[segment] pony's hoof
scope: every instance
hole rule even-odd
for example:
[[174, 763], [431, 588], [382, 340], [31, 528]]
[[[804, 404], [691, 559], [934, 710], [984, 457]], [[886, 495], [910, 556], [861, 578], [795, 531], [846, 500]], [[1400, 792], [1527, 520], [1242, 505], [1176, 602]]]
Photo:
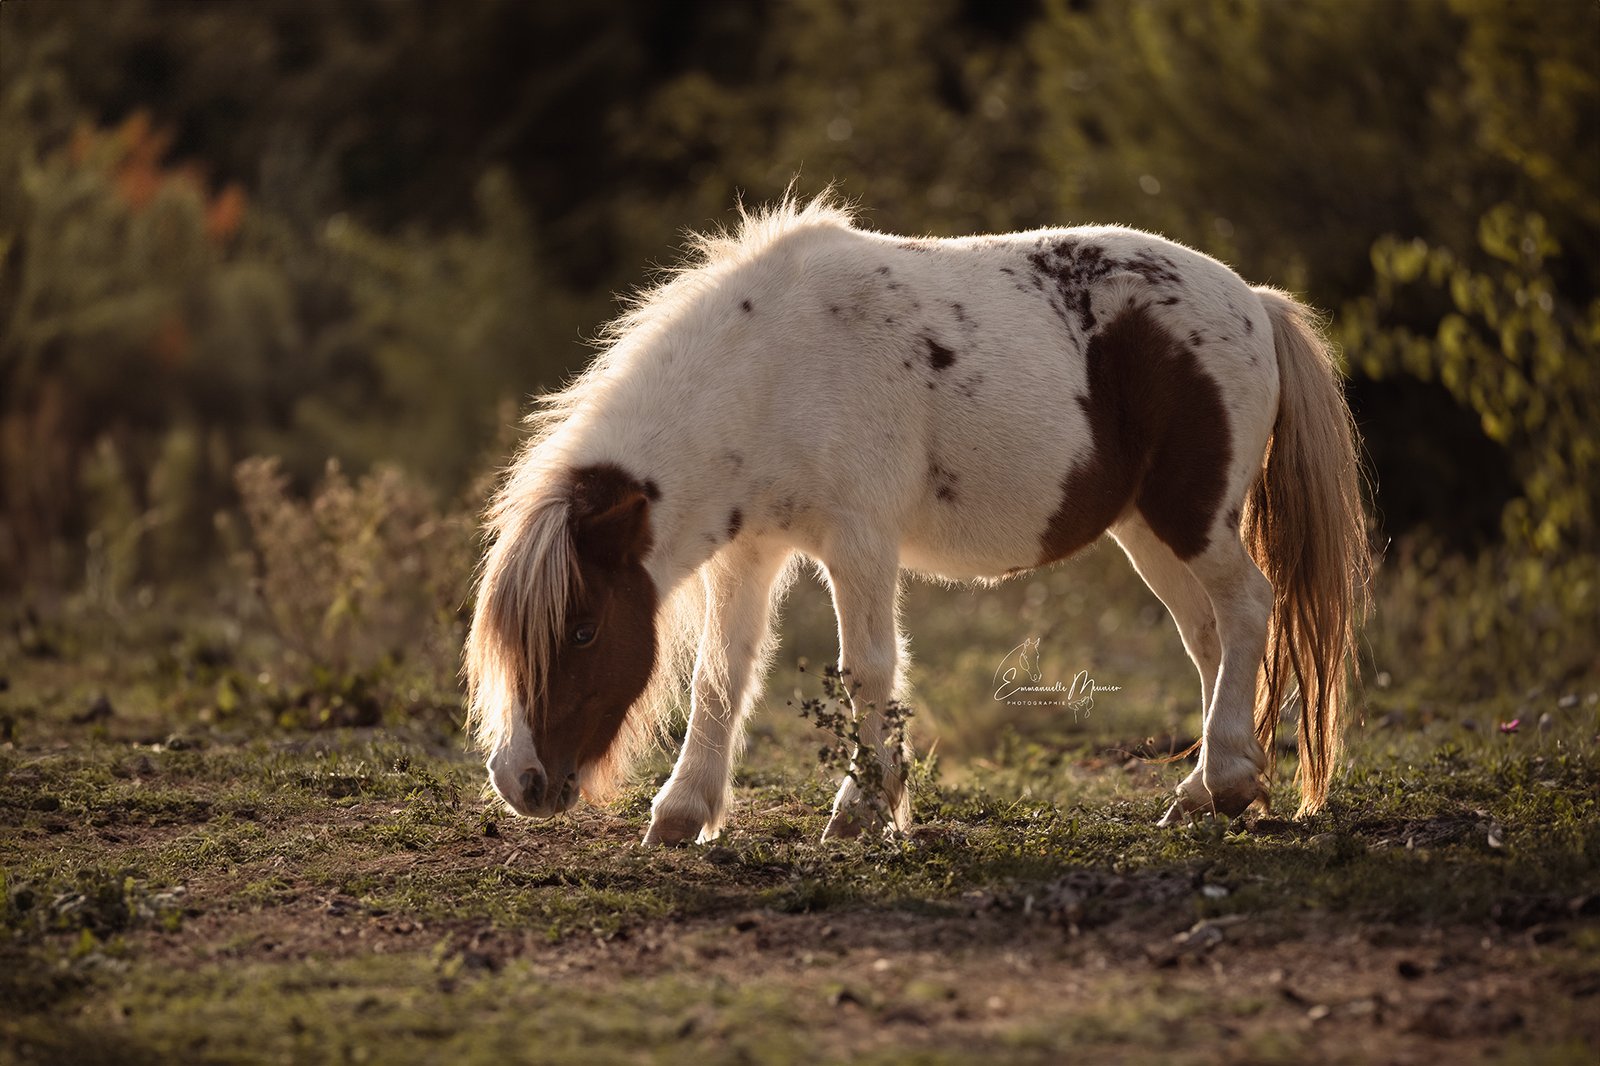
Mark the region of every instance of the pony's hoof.
[[857, 838], [867, 827], [855, 813], [845, 810], [838, 810], [833, 813], [822, 835], [824, 841], [836, 839], [842, 840]]
[[703, 830], [703, 824], [692, 819], [668, 817], [653, 819], [643, 841], [643, 846], [683, 846], [699, 840]]
[[1189, 813], [1185, 811], [1183, 802], [1179, 800], [1172, 803], [1157, 824], [1158, 828], [1171, 828], [1183, 824], [1188, 821], [1190, 817]]
[[1236, 818], [1258, 804], [1265, 810], [1267, 794], [1264, 784], [1258, 779], [1252, 779], [1232, 788], [1215, 791], [1207, 790], [1200, 782], [1186, 781], [1179, 787], [1177, 797], [1157, 824], [1159, 828], [1169, 828], [1185, 824], [1198, 818], [1221, 816]]

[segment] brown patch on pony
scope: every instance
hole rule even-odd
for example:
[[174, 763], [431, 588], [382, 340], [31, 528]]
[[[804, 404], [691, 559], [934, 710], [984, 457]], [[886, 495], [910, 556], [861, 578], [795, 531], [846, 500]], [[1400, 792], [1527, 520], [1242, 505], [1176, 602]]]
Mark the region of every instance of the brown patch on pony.
[[1227, 418], [1217, 383], [1202, 371], [1192, 351], [1157, 321], [1143, 304], [1123, 312], [1090, 338], [1086, 353], [1089, 393], [1077, 399], [1088, 419], [1093, 444], [1091, 455], [1068, 472], [1061, 485], [1061, 502], [1042, 533], [1040, 565], [1064, 558], [1095, 539], [1130, 506], [1136, 506], [1157, 536], [1181, 559], [1193, 558], [1204, 549], [1226, 486], [1231, 447]]
[[954, 486], [957, 479], [956, 475], [942, 466], [939, 462], [935, 461], [929, 465], [929, 478], [934, 488], [935, 497], [942, 502], [953, 503], [958, 497]]
[[727, 524], [727, 536], [730, 541], [736, 537], [742, 527], [743, 521], [742, 511], [736, 507], [730, 513]]
[[[644, 692], [655, 667], [657, 591], [642, 563], [653, 543], [648, 486], [613, 464], [601, 464], [572, 471], [570, 527], [580, 577], [561, 632], [554, 634], [543, 714], [536, 717], [535, 744], [554, 790], [584, 766], [608, 764], [629, 721], [629, 711]], [[575, 638], [581, 629], [594, 626], [593, 639], [580, 645]]]
[[954, 353], [950, 349], [931, 337], [925, 336], [923, 339], [927, 348], [929, 365], [936, 371], [941, 371], [954, 364], [956, 360]]

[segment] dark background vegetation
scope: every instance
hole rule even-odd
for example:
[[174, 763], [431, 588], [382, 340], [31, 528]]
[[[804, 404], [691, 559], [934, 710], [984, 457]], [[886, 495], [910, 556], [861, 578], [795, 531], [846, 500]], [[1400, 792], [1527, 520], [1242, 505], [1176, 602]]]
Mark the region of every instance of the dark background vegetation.
[[1225, 259], [1251, 280], [1295, 288], [1331, 314], [1374, 473], [1374, 538], [1388, 550], [1372, 653], [1449, 692], [1569, 682], [1592, 671], [1600, 600], [1596, 586], [1600, 309], [1600, 9], [1585, 0], [1259, 3], [1000, 0], [733, 2], [397, 3], [357, 0], [196, 3], [8, 0], [0, 9], [0, 568], [23, 647], [47, 645], [52, 606], [68, 601], [114, 612], [191, 586], [249, 589], [227, 608], [272, 623], [288, 644], [319, 648], [347, 681], [418, 645], [447, 692], [484, 476], [509, 452], [519, 402], [582, 366], [615, 298], [673, 258], [682, 230], [727, 222], [739, 195], [754, 203], [836, 182], [874, 228], [939, 235], [1111, 220], [1156, 230]]

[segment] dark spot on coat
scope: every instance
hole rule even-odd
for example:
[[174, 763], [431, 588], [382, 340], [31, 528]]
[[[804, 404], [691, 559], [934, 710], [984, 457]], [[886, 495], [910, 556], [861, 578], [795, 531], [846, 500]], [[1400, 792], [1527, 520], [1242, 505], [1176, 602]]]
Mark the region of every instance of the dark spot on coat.
[[643, 483], [643, 490], [647, 498], [652, 502], [656, 502], [660, 500], [661, 496], [661, 491], [657, 483], [652, 479], [646, 478]]
[[1191, 331], [1188, 335], [1188, 343], [1192, 346], [1200, 346], [1203, 342], [1202, 334], [1197, 330]]
[[746, 299], [741, 302], [741, 307], [744, 312], [750, 313], [753, 308], [750, 299]]
[[949, 305], [957, 321], [964, 323], [968, 320], [962, 304], [958, 302], [953, 302]]
[[999, 268], [1001, 273], [1014, 277], [1016, 275], [1016, 271], [1008, 266]]
[[1253, 321], [1249, 316], [1242, 316], [1245, 334], [1252, 334], [1254, 329]]
[[791, 528], [797, 511], [797, 502], [793, 496], [785, 496], [774, 506], [774, 519], [781, 530], [787, 530]]
[[890, 267], [886, 265], [882, 265], [876, 268], [875, 273], [879, 275], [887, 275], [891, 273]]
[[[1078, 329], [1085, 334], [1094, 331], [1096, 320], [1091, 304], [1091, 294], [1095, 285], [1114, 273], [1132, 273], [1156, 288], [1182, 288], [1183, 282], [1174, 261], [1159, 252], [1146, 250], [1121, 258], [1109, 254], [1102, 245], [1079, 237], [1041, 237], [1035, 250], [1028, 257], [1035, 285], [1049, 297], [1052, 308], [1065, 325], [1072, 326], [1069, 314], [1076, 316]], [[1044, 279], [1049, 279], [1053, 284], [1047, 288]]]
[[909, 369], [913, 366], [912, 362], [908, 359], [909, 360], [903, 360], [902, 367]]
[[929, 365], [936, 371], [942, 371], [956, 362], [954, 353], [931, 336], [924, 336], [924, 341], [927, 347]]
[[970, 400], [976, 398], [976, 389], [983, 384], [984, 376], [980, 373], [975, 373], [959, 383], [957, 387], [961, 395]]
[[[1091, 308], [1091, 287], [1111, 271], [1110, 261], [1100, 245], [1072, 238], [1042, 239], [1039, 246], [1028, 258], [1038, 290], [1047, 292], [1051, 306], [1063, 323], [1070, 328], [1069, 313], [1077, 315], [1079, 328], [1084, 332], [1092, 331], [1095, 321]], [[1047, 290], [1044, 279], [1052, 280], [1053, 286]]]
[[837, 317], [841, 315], [841, 309], [839, 305], [835, 304], [831, 304], [828, 309], [831, 314]]
[[953, 503], [957, 500], [955, 485], [958, 479], [956, 475], [942, 466], [939, 461], [935, 460], [929, 463], [928, 476], [936, 498], [942, 502]]
[[1157, 301], [1164, 306], [1172, 306], [1176, 305], [1180, 302], [1180, 298], [1176, 296], [1169, 296]]
[[1121, 262], [1121, 269], [1138, 275], [1151, 284], [1161, 286], [1182, 287], [1182, 278], [1170, 257], [1152, 251], [1143, 251]]
[[1202, 370], [1193, 352], [1140, 305], [1124, 311], [1090, 338], [1085, 354], [1089, 394], [1078, 399], [1089, 424], [1092, 443], [1089, 454], [1062, 477], [1060, 503], [1041, 536], [1040, 565], [1068, 556], [1096, 538], [1131, 506], [1135, 506], [1158, 537], [1181, 559], [1192, 558], [1204, 550], [1225, 489], [1233, 448], [1220, 386]]
[[730, 512], [727, 524], [727, 535], [729, 540], [734, 539], [742, 528], [743, 522], [743, 517], [742, 512], [739, 508], [735, 508]]
[[1235, 506], [1228, 511], [1225, 517], [1225, 521], [1229, 529], [1239, 530], [1241, 519], [1241, 511], [1239, 507]]

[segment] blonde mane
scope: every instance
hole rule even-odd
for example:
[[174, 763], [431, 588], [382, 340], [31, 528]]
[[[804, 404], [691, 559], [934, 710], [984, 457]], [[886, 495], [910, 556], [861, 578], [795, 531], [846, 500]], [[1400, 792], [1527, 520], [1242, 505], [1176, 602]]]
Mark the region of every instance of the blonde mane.
[[468, 726], [476, 744], [485, 751], [494, 751], [508, 740], [516, 707], [538, 706], [547, 687], [551, 641], [547, 638], [564, 627], [567, 608], [582, 582], [569, 526], [570, 490], [559, 472], [538, 461], [537, 449], [530, 441], [511, 468], [485, 514], [485, 535], [490, 545], [481, 566], [473, 621], [464, 650], [464, 670], [468, 693]]

